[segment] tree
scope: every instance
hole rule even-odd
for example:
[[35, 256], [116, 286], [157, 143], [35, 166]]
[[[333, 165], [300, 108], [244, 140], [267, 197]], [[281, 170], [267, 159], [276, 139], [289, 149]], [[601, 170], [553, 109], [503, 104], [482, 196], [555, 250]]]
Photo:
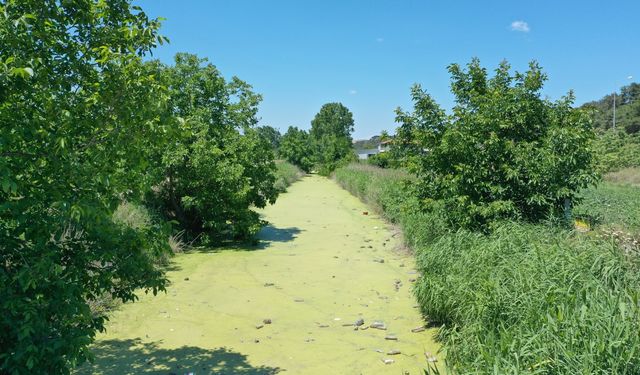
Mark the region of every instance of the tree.
[[284, 158], [289, 162], [297, 166], [305, 172], [310, 172], [313, 166], [312, 157], [312, 150], [308, 133], [295, 127], [290, 126], [282, 138], [280, 149], [280, 156]]
[[278, 130], [270, 126], [261, 126], [256, 128], [259, 135], [268, 141], [271, 145], [273, 151], [277, 154], [281, 142], [282, 136]]
[[311, 123], [310, 136], [314, 153], [314, 160], [318, 165], [318, 169], [321, 174], [328, 174], [336, 168], [340, 161], [353, 157], [352, 146], [352, 139], [351, 134], [354, 128], [354, 123], [353, 116], [349, 109], [340, 103], [329, 103], [322, 106]]
[[484, 228], [494, 220], [508, 218], [538, 221], [562, 210], [566, 200], [575, 200], [576, 192], [597, 180], [591, 146], [594, 136], [589, 115], [585, 111], [572, 108], [573, 93], [555, 102], [541, 98], [540, 92], [546, 79], [538, 64], [531, 62], [528, 72], [511, 75], [509, 65], [503, 61], [491, 79], [475, 58], [465, 70], [456, 64], [449, 66], [456, 103], [452, 115], [447, 116], [431, 97], [418, 86], [413, 87], [414, 110], [410, 113], [397, 110], [397, 121], [401, 124], [394, 142], [396, 147], [404, 149], [404, 164], [419, 177], [417, 191], [426, 209], [443, 208], [454, 226]]
[[147, 238], [136, 230], [114, 223], [112, 212], [123, 196], [139, 194], [145, 187], [143, 176], [149, 148], [162, 144], [164, 131], [153, 116], [164, 99], [163, 90], [143, 67], [142, 56], [164, 39], [156, 33], [160, 22], [148, 18], [139, 8], [132, 8], [129, 0], [44, 1], [38, 0], [5, 0], [0, 2], [0, 283], [0, 373], [65, 373], [88, 357], [88, 346], [96, 332], [104, 329], [105, 315], [93, 315], [87, 302], [106, 292], [124, 301], [135, 301], [138, 287], [154, 293], [165, 288], [166, 280], [149, 258]]
[[278, 193], [275, 187], [275, 163], [271, 144], [255, 130], [257, 107], [262, 97], [252, 92], [248, 84], [236, 78], [227, 83], [218, 70], [206, 60], [190, 54], [177, 54], [175, 60], [175, 66], [158, 66], [158, 74], [168, 88], [169, 100], [160, 117], [172, 127], [173, 141], [160, 151], [156, 158], [156, 164], [160, 167], [157, 191], [167, 217], [176, 221], [193, 236], [197, 236], [205, 242], [227, 238], [245, 239], [256, 233], [263, 223], [252, 207], [262, 208], [269, 203], [274, 203]]

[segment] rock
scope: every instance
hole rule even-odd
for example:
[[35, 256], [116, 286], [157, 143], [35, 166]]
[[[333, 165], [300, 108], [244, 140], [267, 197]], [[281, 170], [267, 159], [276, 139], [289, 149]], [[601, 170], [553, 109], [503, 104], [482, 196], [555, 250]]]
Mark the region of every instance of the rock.
[[375, 259], [372, 261], [376, 262], [381, 263], [381, 264], [385, 262], [384, 259]]
[[382, 360], [385, 365], [393, 364], [395, 361], [392, 359], [387, 358], [383, 358]]
[[321, 328], [327, 328], [330, 326], [326, 324], [319, 324], [318, 327]]
[[265, 326], [263, 324], [259, 324], [254, 327], [257, 329], [261, 329]]
[[378, 321], [374, 321], [373, 323], [368, 326], [371, 328], [383, 330], [386, 330], [387, 328], [384, 322]]
[[425, 327], [424, 326], [420, 326], [420, 327], [413, 328], [410, 332], [417, 333], [425, 331]]
[[373, 246], [370, 245], [366, 247], [370, 248], [368, 249], [373, 249]]
[[269, 287], [274, 286], [274, 283], [266, 283], [265, 282], [264, 287]]
[[298, 298], [293, 300], [295, 301], [293, 302], [304, 302], [304, 299]]
[[379, 353], [382, 353], [385, 352], [381, 349], [375, 349], [375, 351]]
[[272, 324], [272, 320], [269, 318], [267, 318], [263, 320], [263, 323], [266, 324]]
[[189, 277], [185, 277], [184, 280], [185, 281], [189, 281]]
[[397, 350], [391, 350], [387, 352], [387, 355], [400, 355], [401, 353], [401, 351]]
[[416, 281], [416, 278], [410, 278], [409, 281], [410, 282], [412, 283]]
[[385, 335], [385, 340], [396, 341], [399, 339], [394, 335], [387, 335], [386, 337]]
[[362, 330], [366, 330], [370, 327], [366, 326], [360, 326], [359, 329]]
[[363, 215], [367, 215], [370, 214], [366, 211], [363, 211], [362, 213]]
[[260, 340], [256, 338], [255, 340], [254, 338], [254, 343], [259, 343], [260, 341]]
[[357, 327], [364, 325], [364, 319], [359, 319], [355, 322], [355, 326], [359, 326]]
[[345, 323], [341, 325], [344, 327], [350, 326], [354, 326], [354, 324], [352, 323]]

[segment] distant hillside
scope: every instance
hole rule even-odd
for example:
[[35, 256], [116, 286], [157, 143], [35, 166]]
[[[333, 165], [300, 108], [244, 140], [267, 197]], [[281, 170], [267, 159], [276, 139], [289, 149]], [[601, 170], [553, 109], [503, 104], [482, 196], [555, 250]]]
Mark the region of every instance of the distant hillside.
[[355, 140], [353, 143], [353, 148], [357, 150], [370, 149], [372, 149], [377, 148], [381, 137], [377, 135], [367, 140]]
[[[629, 134], [634, 134], [640, 132], [640, 84], [636, 83], [631, 84], [623, 87], [619, 93], [616, 93], [616, 128], [623, 129]], [[582, 107], [589, 107], [597, 109], [594, 119], [596, 128], [603, 130], [613, 128], [613, 105], [614, 99], [612, 93], [596, 101], [585, 103]]]

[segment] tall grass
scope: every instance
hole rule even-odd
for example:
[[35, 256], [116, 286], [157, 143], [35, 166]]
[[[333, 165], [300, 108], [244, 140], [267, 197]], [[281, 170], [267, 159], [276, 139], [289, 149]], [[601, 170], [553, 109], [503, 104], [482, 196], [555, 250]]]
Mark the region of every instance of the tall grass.
[[292, 164], [282, 160], [278, 160], [276, 163], [277, 170], [276, 171], [276, 181], [275, 186], [280, 192], [284, 192], [292, 183], [300, 179], [305, 174], [301, 169], [296, 166]]
[[621, 185], [610, 183], [603, 183], [596, 188], [592, 188], [585, 190], [582, 194], [582, 202], [574, 208], [574, 215], [604, 229], [624, 231], [636, 236], [640, 235], [640, 187], [629, 185]]
[[416, 284], [414, 292], [426, 318], [440, 324], [439, 337], [443, 344], [448, 370], [462, 374], [640, 374], [640, 280], [636, 258], [620, 251], [615, 242], [548, 226], [504, 222], [489, 235], [465, 231], [450, 231], [443, 223], [443, 215], [421, 213], [414, 198], [410, 196], [411, 177], [398, 172], [380, 170], [369, 166], [351, 165], [336, 171], [335, 178], [345, 188], [382, 210], [385, 215], [402, 226], [405, 237], [414, 248], [421, 277]]

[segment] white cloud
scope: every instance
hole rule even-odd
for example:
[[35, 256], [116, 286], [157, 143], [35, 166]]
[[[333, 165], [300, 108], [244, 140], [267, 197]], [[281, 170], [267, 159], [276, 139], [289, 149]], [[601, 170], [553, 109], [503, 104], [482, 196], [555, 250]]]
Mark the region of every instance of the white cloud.
[[511, 30], [513, 31], [524, 32], [526, 33], [530, 31], [530, 28], [527, 22], [519, 20], [511, 22]]
[[632, 77], [631, 75], [626, 78], [630, 80], [633, 79], [633, 75]]
[[379, 37], [375, 40], [379, 43], [380, 43], [384, 42], [384, 38], [380, 37]]
[[353, 89], [351, 90], [349, 90], [349, 94], [351, 95], [355, 95], [357, 94], [357, 90]]

